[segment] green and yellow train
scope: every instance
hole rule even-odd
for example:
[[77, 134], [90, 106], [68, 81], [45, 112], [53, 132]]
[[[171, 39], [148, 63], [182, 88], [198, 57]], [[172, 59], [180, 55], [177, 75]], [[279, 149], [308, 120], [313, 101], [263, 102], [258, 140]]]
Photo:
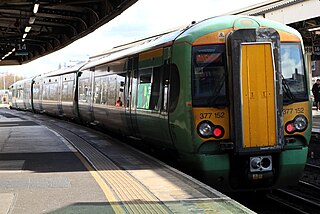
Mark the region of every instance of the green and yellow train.
[[225, 16], [207, 19], [183, 28], [118, 47], [100, 55], [93, 57], [87, 62], [79, 66], [53, 72], [16, 83], [11, 86], [13, 97], [13, 108], [29, 108], [36, 112], [42, 112], [74, 119], [87, 123], [91, 123], [120, 134], [140, 139], [158, 148], [165, 148], [175, 151], [180, 162], [198, 174], [207, 183], [218, 189], [226, 191], [238, 191], [270, 189], [295, 184], [303, 172], [306, 161], [311, 131], [312, 118], [308, 74], [304, 62], [304, 48], [300, 34], [295, 30], [285, 25], [261, 18], [241, 16]]

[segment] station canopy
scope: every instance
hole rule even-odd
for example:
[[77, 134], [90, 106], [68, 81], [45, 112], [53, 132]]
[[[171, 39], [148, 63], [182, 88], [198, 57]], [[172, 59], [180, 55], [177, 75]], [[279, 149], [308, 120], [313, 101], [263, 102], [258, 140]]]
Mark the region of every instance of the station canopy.
[[29, 62], [40, 57], [61, 49], [74, 41], [90, 33], [99, 27], [105, 24], [114, 18], [136, 2], [138, 0], [0, 0], [0, 65], [17, 65]]

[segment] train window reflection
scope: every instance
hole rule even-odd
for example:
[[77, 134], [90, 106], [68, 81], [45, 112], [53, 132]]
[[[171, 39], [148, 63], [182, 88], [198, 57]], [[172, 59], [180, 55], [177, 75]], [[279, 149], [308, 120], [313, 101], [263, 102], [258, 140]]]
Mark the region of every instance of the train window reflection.
[[137, 106], [137, 108], [145, 109], [149, 109], [150, 102], [151, 88], [151, 80], [152, 70], [150, 69], [140, 70], [138, 89]]
[[89, 78], [83, 78], [85, 79], [80, 79], [79, 82], [79, 102], [84, 103], [89, 103], [90, 97], [90, 90], [91, 90], [89, 82]]
[[116, 101], [117, 97], [116, 93], [117, 83], [117, 75], [110, 75], [108, 81], [108, 86], [107, 103], [109, 105], [115, 106]]
[[282, 43], [280, 53], [281, 51], [281, 66], [283, 79], [284, 95], [284, 102], [289, 101], [293, 99], [298, 100], [302, 100], [307, 99], [306, 78], [301, 47], [300, 43]]
[[203, 107], [208, 106], [227, 105], [226, 80], [226, 70], [225, 49], [225, 45], [207, 45], [205, 46], [198, 46], [193, 48], [193, 79], [192, 83], [193, 89], [193, 106], [201, 106]]

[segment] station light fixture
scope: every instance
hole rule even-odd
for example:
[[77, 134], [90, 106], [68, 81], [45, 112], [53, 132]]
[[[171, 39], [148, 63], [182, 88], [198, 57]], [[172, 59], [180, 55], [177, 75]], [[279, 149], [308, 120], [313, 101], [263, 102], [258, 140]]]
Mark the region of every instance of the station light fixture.
[[20, 40], [23, 42], [26, 40], [24, 39]]
[[313, 31], [317, 31], [320, 30], [320, 27], [316, 27], [308, 29], [309, 32]]
[[25, 30], [26, 33], [30, 32], [31, 28], [31, 26], [27, 26], [26, 25]]
[[30, 25], [34, 23], [36, 18], [36, 16], [30, 16], [29, 21], [29, 23]]
[[26, 38], [27, 34], [28, 33], [24, 33], [22, 37], [24, 40]]
[[39, 7], [39, 3], [36, 1], [34, 5], [33, 12], [35, 15], [38, 11]]

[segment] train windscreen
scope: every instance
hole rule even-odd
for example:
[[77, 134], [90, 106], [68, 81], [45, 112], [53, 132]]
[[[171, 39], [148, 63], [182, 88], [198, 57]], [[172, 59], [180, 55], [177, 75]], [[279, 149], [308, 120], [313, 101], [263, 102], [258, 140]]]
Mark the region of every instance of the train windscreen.
[[281, 58], [282, 81], [282, 85], [284, 97], [284, 103], [290, 103], [298, 101], [303, 101], [308, 99], [307, 95], [306, 72], [304, 66], [303, 56], [300, 43], [282, 43], [280, 48]]
[[193, 106], [198, 107], [223, 106], [227, 104], [226, 75], [227, 71], [226, 68], [225, 45], [207, 45], [203, 46], [199, 46], [193, 47], [193, 73], [192, 77], [193, 95]]

